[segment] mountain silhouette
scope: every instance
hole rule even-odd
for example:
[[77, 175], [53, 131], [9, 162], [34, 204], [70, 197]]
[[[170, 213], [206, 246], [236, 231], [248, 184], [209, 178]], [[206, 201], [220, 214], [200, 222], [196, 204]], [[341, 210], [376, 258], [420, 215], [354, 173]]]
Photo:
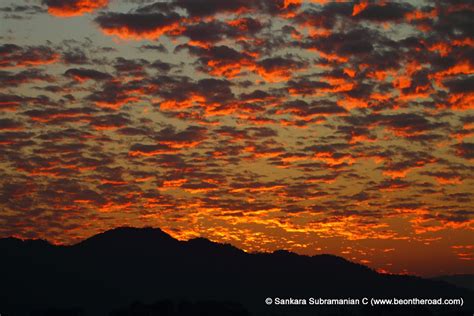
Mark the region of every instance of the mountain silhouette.
[[[159, 229], [122, 227], [107, 231], [70, 246], [56, 246], [42, 240], [22, 240], [14, 238], [0, 239], [1, 262], [0, 267], [0, 315], [152, 315], [266, 315], [324, 315], [334, 313], [359, 313], [377, 315], [378, 308], [363, 307], [297, 306], [267, 306], [264, 298], [360, 298], [365, 297], [386, 298], [463, 298], [464, 306], [440, 307], [415, 309], [414, 315], [430, 315], [419, 311], [435, 312], [439, 315], [465, 313], [472, 315], [474, 292], [441, 281], [409, 276], [380, 274], [365, 266], [331, 255], [304, 256], [286, 251], [250, 254], [230, 245], [212, 242], [201, 237], [187, 241], [178, 241]], [[415, 307], [401, 307], [396, 308], [394, 315], [402, 315], [399, 310], [411, 310]], [[154, 312], [163, 308], [169, 312]]]
[[474, 274], [456, 274], [454, 275], [447, 275], [439, 276], [432, 278], [435, 280], [444, 281], [462, 288], [467, 288], [471, 290], [474, 290]]

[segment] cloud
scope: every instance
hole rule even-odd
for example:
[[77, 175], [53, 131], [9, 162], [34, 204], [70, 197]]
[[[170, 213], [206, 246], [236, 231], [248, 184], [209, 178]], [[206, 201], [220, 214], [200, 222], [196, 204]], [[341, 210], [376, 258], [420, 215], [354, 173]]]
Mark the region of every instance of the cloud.
[[240, 52], [226, 46], [214, 46], [207, 49], [206, 48], [202, 49], [188, 46], [189, 52], [193, 55], [199, 56], [198, 61], [200, 65], [199, 69], [214, 76], [223, 76], [228, 78], [232, 78], [242, 73], [243, 71], [254, 68], [254, 61], [252, 56], [244, 52]]
[[23, 128], [23, 124], [20, 123], [20, 122], [9, 119], [0, 119], [0, 129], [1, 131], [10, 130], [22, 130]]
[[28, 83], [37, 82], [54, 82], [54, 77], [47, 74], [40, 70], [36, 69], [30, 69], [28, 70], [24, 70], [16, 73], [7, 71], [0, 71], [0, 87], [17, 87], [24, 84]]
[[80, 82], [83, 82], [87, 80], [93, 80], [98, 81], [109, 80], [113, 78], [111, 75], [95, 70], [91, 69], [77, 68], [71, 68], [73, 69], [68, 69], [64, 74], [64, 75], [73, 79]]
[[458, 144], [457, 144], [454, 146], [456, 154], [457, 155], [460, 157], [470, 160], [472, 160], [474, 157], [474, 143], [467, 142], [463, 142]]
[[43, 4], [45, 4], [48, 8], [48, 12], [52, 15], [63, 17], [69, 17], [78, 16], [82, 15], [86, 13], [91, 13], [96, 10], [107, 6], [110, 0], [43, 0]]
[[0, 63], [0, 68], [28, 67], [32, 67], [36, 66], [45, 65], [57, 62], [59, 58], [59, 54], [58, 54], [52, 49], [48, 47], [44, 46], [27, 46], [23, 47], [13, 44], [4, 44], [0, 46], [0, 56], [2, 56], [2, 60]]
[[366, 2], [362, 2], [357, 5], [354, 5], [353, 16], [356, 16], [357, 19], [363, 19], [372, 21], [383, 22], [400, 22], [404, 20], [407, 14], [413, 11], [413, 7], [409, 4], [405, 3], [389, 2], [378, 4], [369, 4]]
[[127, 104], [136, 102], [140, 101], [142, 92], [140, 85], [136, 86], [134, 82], [128, 83], [123, 84], [117, 81], [108, 81], [103, 84], [102, 88], [93, 92], [88, 96], [86, 98], [87, 100], [92, 101], [99, 107], [107, 108], [116, 110]]
[[99, 25], [103, 32], [108, 35], [114, 35], [120, 38], [128, 40], [150, 39], [151, 40], [156, 39], [165, 34], [175, 31], [179, 31], [179, 25], [180, 17], [177, 13], [172, 13], [168, 15], [160, 13], [120, 13], [108, 12], [102, 14], [95, 18], [95, 22]]
[[200, 144], [206, 137], [206, 133], [207, 129], [202, 127], [194, 126], [188, 126], [185, 130], [177, 133], [173, 127], [167, 127], [158, 132], [154, 138], [158, 143], [167, 145], [173, 148], [179, 148], [194, 147]]
[[145, 156], [152, 156], [166, 154], [170, 154], [174, 153], [178, 151], [177, 149], [174, 149], [167, 145], [157, 144], [159, 145], [145, 144], [135, 144], [130, 147], [129, 155], [133, 157]]
[[207, 0], [198, 2], [190, 0], [174, 0], [173, 4], [181, 8], [185, 9], [190, 17], [202, 17], [214, 15], [220, 13], [232, 13], [243, 12], [248, 11], [252, 7], [252, 3], [242, 0], [232, 0], [223, 2], [216, 0]]
[[274, 57], [270, 58], [266, 58], [261, 60], [256, 63], [256, 72], [267, 81], [272, 82], [288, 81], [292, 76], [294, 72], [304, 70], [307, 66], [306, 62], [289, 57]]
[[38, 122], [42, 122], [52, 124], [59, 124], [67, 122], [73, 122], [77, 121], [80, 122], [89, 121], [94, 111], [89, 108], [72, 108], [64, 109], [52, 108], [47, 109], [36, 109], [28, 110], [22, 113], [24, 115], [28, 117], [32, 120]]
[[37, 5], [19, 4], [21, 5], [15, 4], [11, 4], [13, 5], [2, 7], [0, 7], [0, 12], [4, 13], [3, 17], [5, 18], [3, 19], [15, 19], [17, 20], [28, 19], [37, 14], [40, 14], [45, 12], [45, 10], [41, 7]]

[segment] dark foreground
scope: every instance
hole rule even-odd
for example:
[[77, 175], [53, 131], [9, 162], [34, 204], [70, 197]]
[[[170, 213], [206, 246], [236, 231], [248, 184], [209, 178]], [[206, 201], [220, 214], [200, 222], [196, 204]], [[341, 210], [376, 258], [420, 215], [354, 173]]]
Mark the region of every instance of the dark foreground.
[[[126, 315], [195, 316], [288, 315], [474, 315], [474, 292], [442, 281], [421, 279], [417, 277], [379, 274], [364, 266], [350, 262], [336, 256], [324, 255], [309, 257], [281, 251], [270, 254], [249, 254], [229, 245], [213, 243], [205, 239], [196, 239], [185, 242], [178, 241], [158, 229], [119, 228], [95, 236], [73, 246], [54, 246], [44, 241], [24, 241], [12, 238], [0, 239], [1, 260], [0, 265], [0, 312], [1, 316], [30, 315], [41, 316], [64, 315], [104, 315], [119, 316]], [[374, 306], [366, 305], [322, 306], [312, 305], [294, 306], [266, 305], [265, 298], [284, 298], [365, 298], [463, 298], [464, 306]]]

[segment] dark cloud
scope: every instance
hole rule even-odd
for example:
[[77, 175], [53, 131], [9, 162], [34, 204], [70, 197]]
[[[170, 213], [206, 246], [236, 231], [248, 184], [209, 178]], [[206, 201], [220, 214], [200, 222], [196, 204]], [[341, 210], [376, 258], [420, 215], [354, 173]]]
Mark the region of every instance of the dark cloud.
[[5, 130], [20, 130], [23, 128], [23, 124], [21, 122], [15, 121], [11, 119], [0, 119], [0, 130], [4, 131]]
[[474, 92], [474, 76], [464, 76], [466, 77], [461, 77], [444, 81], [443, 84], [448, 88], [451, 93], [470, 93]]
[[59, 55], [51, 48], [46, 46], [28, 46], [22, 47], [15, 44], [4, 44], [0, 46], [0, 56], [2, 56], [2, 60], [0, 63], [0, 68], [21, 67], [31, 67], [36, 66], [43, 65], [55, 62], [59, 59]]
[[30, 70], [25, 70], [18, 72], [0, 71], [0, 87], [17, 87], [24, 84], [28, 83], [37, 82], [54, 82], [54, 77], [47, 74], [43, 71], [38, 69], [28, 69]]
[[283, 107], [292, 113], [302, 117], [316, 115], [336, 115], [346, 113], [346, 110], [334, 103], [328, 102], [315, 101], [309, 104], [302, 100], [295, 100], [285, 104]]
[[65, 64], [83, 65], [86, 64], [90, 63], [89, 59], [84, 52], [80, 49], [74, 49], [76, 50], [72, 50], [64, 52], [62, 56], [62, 59]]
[[85, 13], [90, 13], [95, 10], [99, 9], [108, 5], [109, 0], [93, 0], [95, 1], [87, 0], [42, 0], [42, 3], [48, 7], [48, 12], [53, 15], [64, 17], [83, 15]]
[[139, 47], [139, 50], [144, 51], [148, 50], [155, 51], [162, 53], [167, 53], [168, 51], [166, 47], [162, 44], [155, 45], [151, 45], [147, 44], [149, 45], [143, 45]]
[[181, 148], [194, 147], [200, 144], [206, 137], [207, 129], [202, 127], [195, 126], [191, 126], [187, 127], [184, 131], [177, 132], [174, 127], [169, 126], [161, 130], [153, 137], [157, 142], [161, 144], [165, 144], [173, 148]]
[[407, 3], [389, 2], [379, 4], [370, 4], [364, 9], [360, 13], [356, 14], [356, 18], [361, 19], [365, 19], [370, 21], [385, 22], [399, 22], [403, 21], [408, 13], [414, 10], [413, 6]]
[[238, 12], [244, 10], [248, 10], [252, 5], [252, 3], [247, 1], [241, 0], [233, 0], [222, 2], [224, 1], [214, 0], [195, 1], [191, 0], [175, 0], [174, 3], [177, 6], [186, 10], [189, 16], [196, 17], [201, 17], [213, 15], [224, 12]]
[[99, 15], [95, 20], [96, 22], [106, 34], [115, 35], [122, 38], [145, 38], [154, 39], [158, 38], [163, 34], [170, 32], [177, 28], [180, 17], [177, 13], [172, 13], [168, 15], [160, 13], [117, 13], [109, 12]]
[[16, 19], [18, 20], [31, 18], [34, 15], [43, 13], [46, 11], [41, 7], [42, 6], [25, 4], [26, 5], [13, 5], [2, 7], [0, 8], [0, 12], [4, 13], [3, 17], [6, 19]]
[[456, 151], [456, 154], [461, 157], [467, 159], [473, 159], [474, 157], [474, 143], [464, 142], [461, 143], [454, 146], [454, 147]]
[[70, 77], [78, 81], [83, 81], [91, 79], [92, 80], [98, 81], [109, 80], [113, 78], [112, 76], [106, 73], [91, 69], [77, 68], [71, 68], [73, 69], [68, 69], [64, 74], [65, 76]]

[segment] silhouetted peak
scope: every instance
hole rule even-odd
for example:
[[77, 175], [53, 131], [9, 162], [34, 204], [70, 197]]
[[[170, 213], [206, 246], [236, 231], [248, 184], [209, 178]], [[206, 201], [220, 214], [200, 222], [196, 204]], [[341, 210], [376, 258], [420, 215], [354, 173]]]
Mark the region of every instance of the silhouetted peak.
[[1, 238], [0, 241], [0, 245], [21, 245], [23, 242], [23, 240], [15, 237], [9, 237], [5, 238]]
[[22, 247], [35, 248], [48, 247], [52, 246], [48, 241], [41, 239], [21, 239], [14, 237], [7, 237], [9, 238], [4, 238], [0, 239], [0, 248], [5, 248], [9, 247], [22, 248]]
[[330, 254], [318, 254], [320, 255], [316, 255], [312, 256], [312, 258], [316, 258], [319, 260], [324, 260], [330, 262], [330, 261], [337, 262], [349, 262], [349, 261], [342, 257]]
[[195, 238], [189, 239], [189, 240], [185, 242], [192, 245], [197, 245], [208, 246], [212, 247], [213, 246], [223, 246], [228, 245], [230, 244], [226, 244], [215, 242], [203, 237], [197, 237]]
[[169, 239], [173, 238], [168, 234], [159, 228], [149, 227], [145, 227], [141, 228], [124, 226], [125, 227], [118, 227], [107, 231], [102, 234], [109, 235], [122, 236], [133, 237], [155, 237], [153, 238], [160, 237]]
[[190, 245], [196, 245], [209, 246], [213, 246], [215, 243], [203, 237], [198, 237], [196, 238], [192, 238], [185, 242], [186, 243]]
[[229, 244], [220, 243], [214, 242], [202, 237], [194, 238], [183, 243], [188, 248], [194, 249], [194, 250], [202, 252], [220, 252], [224, 251], [228, 253], [231, 252], [237, 254], [244, 254], [243, 251]]
[[28, 246], [37, 247], [48, 247], [53, 245], [46, 240], [40, 239], [25, 239], [27, 240], [23, 240], [24, 245]]
[[353, 264], [353, 262], [351, 262], [341, 257], [333, 255], [327, 254], [321, 254], [312, 256], [302, 255], [296, 253], [288, 250], [275, 250], [275, 251], [269, 254], [270, 255], [274, 257], [284, 258], [291, 259], [300, 259], [309, 260], [314, 262], [325, 263], [349, 263]]
[[79, 246], [92, 245], [113, 247], [114, 248], [124, 248], [132, 246], [142, 248], [149, 248], [149, 250], [153, 250], [153, 248], [171, 244], [177, 244], [178, 241], [160, 229], [158, 228], [146, 227], [142, 228], [130, 227], [118, 227], [93, 236], [76, 245]]
[[283, 250], [277, 250], [272, 253], [273, 255], [277, 256], [296, 257], [301, 256], [293, 252], [287, 250], [281, 249]]

